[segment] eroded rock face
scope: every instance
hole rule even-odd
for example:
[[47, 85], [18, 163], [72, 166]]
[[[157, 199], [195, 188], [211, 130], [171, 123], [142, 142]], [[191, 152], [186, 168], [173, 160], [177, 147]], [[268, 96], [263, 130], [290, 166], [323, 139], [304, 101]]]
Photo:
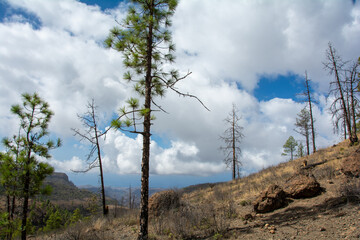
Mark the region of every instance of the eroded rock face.
[[170, 209], [174, 209], [180, 207], [180, 195], [179, 193], [172, 190], [168, 190], [166, 191], [158, 192], [151, 196], [149, 200], [149, 209], [150, 215], [157, 216], [159, 216], [164, 213], [170, 210]]
[[277, 185], [274, 184], [269, 186], [267, 190], [262, 193], [255, 201], [253, 205], [254, 205], [254, 208], [255, 212], [260, 213], [267, 213], [275, 210], [285, 206], [287, 203], [286, 198], [286, 194], [282, 188]]
[[360, 176], [360, 148], [357, 150], [343, 161], [341, 171], [343, 173], [348, 177], [352, 177], [359, 178]]
[[300, 198], [309, 198], [314, 197], [318, 195], [322, 192], [322, 189], [317, 181], [313, 175], [307, 175], [299, 173], [288, 179], [284, 187], [284, 190], [289, 197], [297, 199]]

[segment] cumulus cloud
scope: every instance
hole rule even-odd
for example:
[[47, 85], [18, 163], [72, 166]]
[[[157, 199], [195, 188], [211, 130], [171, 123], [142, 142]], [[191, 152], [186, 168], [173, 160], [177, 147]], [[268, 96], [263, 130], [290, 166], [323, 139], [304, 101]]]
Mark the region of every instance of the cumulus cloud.
[[[201, 175], [216, 173], [224, 169], [222, 164], [210, 161], [203, 161], [199, 159], [199, 149], [193, 144], [180, 141], [171, 141], [171, 144], [169, 148], [164, 148], [158, 145], [155, 141], [151, 141], [151, 152], [150, 173], [153, 174], [169, 175], [174, 174], [188, 174], [193, 175], [197, 173]], [[142, 136], [139, 135], [135, 138], [128, 137], [124, 133], [117, 131], [110, 131], [103, 145], [104, 154], [103, 161], [105, 171], [121, 174], [132, 174], [140, 173], [141, 169], [141, 160]]]
[[[217, 149], [222, 145], [219, 137], [225, 129], [223, 120], [231, 109], [232, 103], [236, 104], [242, 116], [245, 137], [242, 142], [244, 170], [251, 171], [286, 160], [281, 154], [283, 144], [290, 135], [302, 139], [293, 131], [296, 115], [305, 105], [294, 100], [276, 98], [260, 102], [253, 94], [261, 76], [272, 76], [275, 80], [278, 75], [292, 74], [302, 76], [305, 70], [317, 86], [319, 103], [314, 109], [317, 131], [317, 142], [319, 147], [329, 146], [340, 139], [332, 133], [331, 117], [327, 111], [328, 103], [323, 94], [327, 92], [330, 78], [322, 68], [328, 41], [332, 41], [345, 60], [358, 58], [360, 31], [360, 4], [351, 5], [351, 1], [290, 1], [198, 0], [190, 1], [182, 0], [179, 5], [173, 20], [173, 36], [177, 49], [177, 68], [185, 75], [189, 69], [193, 73], [178, 85], [179, 90], [196, 95], [212, 111], [207, 111], [196, 99], [179, 97], [176, 93], [168, 92], [165, 98], [155, 100], [170, 114], [157, 113], [153, 129], [153, 134], [164, 139], [165, 144], [151, 140], [151, 174], [191, 174], [204, 175], [222, 172], [226, 166], [222, 163], [223, 154]], [[121, 79], [124, 71], [121, 54], [104, 48], [101, 43], [115, 24], [114, 19], [120, 20], [125, 14], [126, 5], [121, 4], [115, 9], [103, 11], [97, 6], [89, 6], [76, 0], [56, 1], [28, 0], [8, 0], [9, 6], [32, 14], [41, 24], [35, 27], [20, 14], [10, 15], [0, 26], [0, 45], [0, 136], [7, 136], [16, 132], [17, 122], [9, 113], [10, 105], [20, 102], [20, 93], [37, 91], [49, 104], [55, 115], [50, 126], [51, 131], [68, 141], [73, 141], [70, 129], [81, 127], [75, 114], [84, 112], [89, 99], [94, 98], [99, 108], [102, 122], [105, 126], [128, 97], [135, 95], [131, 86]], [[104, 167], [106, 171], [121, 174], [140, 173], [142, 142], [141, 136], [131, 137], [120, 132], [110, 132], [103, 144]], [[72, 148], [71, 156], [51, 161], [58, 171], [69, 171], [70, 167], [83, 167], [82, 163]]]

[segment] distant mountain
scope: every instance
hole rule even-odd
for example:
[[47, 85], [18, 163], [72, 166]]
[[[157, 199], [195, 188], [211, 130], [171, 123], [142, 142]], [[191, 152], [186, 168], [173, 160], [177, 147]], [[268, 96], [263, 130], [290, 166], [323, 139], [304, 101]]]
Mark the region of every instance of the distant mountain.
[[73, 184], [65, 173], [55, 172], [53, 174], [47, 177], [44, 181], [44, 185], [49, 185], [52, 187], [52, 191], [51, 195], [47, 196], [41, 196], [41, 198], [55, 201], [59, 200], [64, 201], [79, 200], [83, 200], [91, 198], [94, 194], [91, 192], [85, 189], [80, 189]]
[[[126, 187], [114, 187], [108, 186], [106, 187], [105, 188], [105, 192], [106, 196], [117, 200], [119, 204], [126, 206], [128, 206], [129, 202], [129, 194], [130, 188]], [[132, 187], [131, 190], [133, 198], [135, 195], [135, 205], [139, 205], [141, 192], [141, 188], [137, 187]], [[100, 187], [97, 187], [89, 185], [85, 185], [83, 186], [79, 186], [80, 190], [81, 189], [87, 190], [93, 193], [99, 193], [100, 191]], [[161, 191], [165, 190], [166, 189], [158, 188], [150, 188], [149, 190], [149, 194], [150, 196], [155, 193]]]

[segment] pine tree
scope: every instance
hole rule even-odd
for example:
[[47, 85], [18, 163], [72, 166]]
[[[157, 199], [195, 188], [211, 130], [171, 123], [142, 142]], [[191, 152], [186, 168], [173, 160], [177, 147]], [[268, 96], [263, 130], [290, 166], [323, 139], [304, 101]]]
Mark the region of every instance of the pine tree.
[[[173, 15], [178, 4], [178, 0], [130, 0], [134, 5], [130, 7], [127, 16], [119, 27], [114, 27], [105, 41], [106, 47], [111, 48], [123, 53], [124, 57], [124, 66], [130, 70], [124, 74], [124, 78], [129, 82], [133, 82], [135, 91], [144, 99], [144, 104], [140, 106], [139, 101], [133, 97], [127, 101], [128, 107], [120, 109], [120, 116], [112, 122], [112, 126], [122, 130], [127, 130], [134, 133], [141, 134], [143, 139], [141, 174], [140, 229], [138, 239], [148, 239], [148, 209], [149, 187], [149, 169], [150, 147], [151, 126], [154, 119], [153, 113], [154, 109], [153, 105], [163, 111], [163, 109], [154, 101], [157, 96], [163, 97], [168, 88], [181, 96], [186, 96], [196, 98], [202, 105], [202, 103], [196, 96], [179, 91], [175, 86], [179, 82], [192, 73], [190, 72], [181, 77], [177, 70], [170, 70], [164, 68], [165, 63], [174, 63], [175, 57], [173, 54], [175, 50], [175, 46], [172, 42], [171, 35], [169, 28], [172, 24], [170, 19]], [[140, 123], [143, 129], [139, 128]]]
[[288, 156], [286, 155], [290, 154], [290, 160], [293, 160], [294, 154], [296, 150], [296, 148], [298, 144], [296, 140], [295, 140], [293, 136], [290, 136], [283, 146], [284, 150], [283, 148], [283, 152], [282, 155], [284, 156]]
[[307, 155], [311, 154], [310, 153], [310, 143], [309, 137], [310, 139], [311, 123], [311, 119], [309, 111], [304, 108], [303, 108], [299, 114], [297, 116], [295, 125], [297, 129], [295, 131], [299, 133], [305, 137], [306, 147], [307, 151]]
[[308, 77], [307, 71], [305, 71], [305, 92], [302, 94], [306, 97], [309, 109], [310, 119], [311, 134], [312, 138], [313, 153], [317, 152], [316, 151], [316, 147], [315, 136], [316, 135], [314, 123], [315, 123], [315, 120], [313, 115], [313, 111], [314, 97], [313, 97], [310, 85], [310, 80]]
[[22, 105], [13, 105], [11, 108], [11, 112], [19, 117], [20, 123], [19, 135], [12, 139], [4, 137], [3, 142], [9, 153], [15, 156], [15, 162], [18, 173], [17, 177], [20, 188], [16, 194], [23, 199], [22, 212], [21, 235], [21, 239], [25, 240], [27, 231], [27, 219], [29, 207], [29, 198], [41, 192], [42, 190], [42, 183], [46, 176], [50, 175], [54, 170], [49, 164], [37, 161], [37, 157], [43, 157], [47, 159], [51, 157], [49, 153], [50, 150], [58, 147], [62, 144], [59, 138], [56, 143], [51, 140], [43, 140], [43, 138], [49, 134], [47, 129], [50, 120], [53, 115], [53, 111], [50, 111], [48, 103], [44, 101], [35, 93], [32, 95], [26, 93], [22, 95], [23, 102]]

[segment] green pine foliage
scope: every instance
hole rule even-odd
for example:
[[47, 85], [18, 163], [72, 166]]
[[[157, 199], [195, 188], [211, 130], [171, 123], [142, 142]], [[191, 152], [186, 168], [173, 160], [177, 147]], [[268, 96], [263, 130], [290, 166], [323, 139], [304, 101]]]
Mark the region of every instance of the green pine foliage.
[[31, 228], [27, 226], [29, 205], [29, 198], [41, 193], [51, 193], [48, 187], [43, 187], [43, 180], [49, 175], [53, 173], [54, 169], [47, 163], [38, 161], [37, 157], [42, 157], [47, 159], [51, 157], [49, 153], [50, 150], [58, 147], [62, 144], [59, 138], [56, 142], [44, 138], [49, 135], [48, 128], [49, 123], [54, 113], [49, 108], [49, 104], [40, 98], [37, 93], [32, 94], [24, 93], [22, 96], [22, 105], [16, 104], [11, 107], [11, 112], [19, 118], [19, 133], [11, 138], [4, 138], [2, 142], [6, 149], [6, 154], [1, 157], [0, 175], [1, 175], [0, 181], [5, 190], [8, 199], [7, 204], [10, 222], [12, 220], [14, 205], [10, 206], [11, 199], [23, 199], [21, 219], [22, 239], [26, 239], [26, 231]]
[[[154, 98], [158, 96], [163, 97], [168, 89], [176, 90], [176, 92], [180, 94], [174, 86], [178, 81], [183, 79], [177, 70], [166, 67], [164, 66], [175, 62], [175, 58], [174, 54], [175, 48], [169, 29], [172, 23], [170, 18], [173, 16], [177, 4], [177, 0], [131, 0], [134, 6], [130, 7], [128, 14], [122, 24], [122, 28], [118, 27], [111, 29], [108, 37], [105, 41], [105, 46], [120, 52], [124, 55], [124, 66], [129, 69], [124, 75], [125, 80], [134, 84], [134, 90], [143, 98], [149, 92], [150, 102], [153, 103]], [[123, 129], [132, 128], [132, 131], [138, 133], [137, 128], [138, 122], [144, 119], [143, 117], [152, 112], [151, 106], [141, 106], [138, 99], [131, 98], [126, 101], [126, 106], [120, 109], [118, 118], [112, 122], [112, 126], [118, 129]], [[152, 116], [152, 120], [156, 119]]]
[[283, 151], [282, 155], [285, 156], [290, 155], [290, 160], [293, 160], [296, 149], [298, 145], [297, 141], [295, 140], [293, 136], [290, 136], [287, 140], [283, 146]]

